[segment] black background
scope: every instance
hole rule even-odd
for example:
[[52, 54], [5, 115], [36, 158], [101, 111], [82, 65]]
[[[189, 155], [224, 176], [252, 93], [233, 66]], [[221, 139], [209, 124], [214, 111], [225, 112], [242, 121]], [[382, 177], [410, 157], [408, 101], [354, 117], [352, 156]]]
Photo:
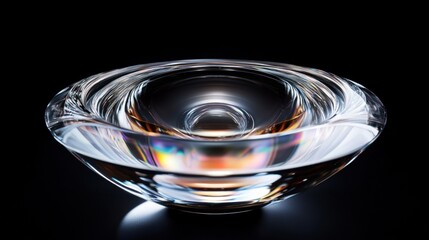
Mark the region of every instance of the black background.
[[[21, 135], [25, 134], [27, 140], [19, 140], [18, 145], [31, 144], [36, 150], [18, 149], [24, 154], [15, 181], [23, 181], [12, 186], [19, 194], [15, 204], [13, 224], [22, 228], [14, 234], [46, 239], [231, 239], [362, 239], [370, 238], [392, 239], [415, 234], [428, 227], [427, 217], [417, 221], [417, 214], [426, 211], [412, 183], [417, 182], [414, 169], [403, 162], [406, 149], [402, 144], [409, 140], [403, 135], [404, 117], [403, 97], [399, 93], [405, 88], [397, 84], [398, 79], [404, 79], [408, 72], [403, 63], [407, 61], [408, 48], [394, 38], [397, 33], [395, 29], [361, 26], [350, 26], [346, 29], [323, 27], [321, 32], [298, 33], [291, 30], [282, 33], [254, 28], [250, 31], [243, 30], [238, 26], [227, 31], [222, 27], [209, 28], [204, 32], [192, 27], [176, 31], [166, 30], [161, 34], [126, 34], [117, 29], [105, 31], [94, 26], [91, 34], [71, 27], [47, 28], [35, 35], [31, 34], [31, 39], [19, 54], [17, 62], [25, 62], [25, 70], [13, 72], [25, 82], [29, 100], [28, 117], [20, 117], [30, 127], [21, 129]], [[210, 216], [197, 215], [165, 210], [146, 216], [144, 211], [140, 211], [141, 220], [128, 226], [124, 218], [129, 212], [144, 201], [123, 191], [109, 183], [78, 162], [67, 150], [54, 140], [46, 128], [43, 117], [45, 108], [54, 95], [68, 85], [93, 74], [131, 65], [162, 61], [196, 58], [219, 58], [275, 61], [322, 69], [353, 80], [372, 90], [385, 104], [388, 115], [388, 122], [384, 132], [358, 159], [342, 171], [317, 187], [276, 205], [270, 206], [258, 211], [236, 215]], [[413, 158], [412, 153], [407, 153], [407, 158]]]

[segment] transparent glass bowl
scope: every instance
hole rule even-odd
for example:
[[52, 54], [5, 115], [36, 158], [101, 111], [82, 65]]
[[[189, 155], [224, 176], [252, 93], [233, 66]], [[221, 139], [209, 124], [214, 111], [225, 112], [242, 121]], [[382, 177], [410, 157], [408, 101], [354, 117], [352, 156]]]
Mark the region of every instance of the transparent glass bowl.
[[177, 61], [140, 65], [98, 74], [75, 83], [57, 94], [49, 104], [46, 111], [46, 123], [53, 136], [88, 167], [122, 189], [140, 197], [166, 206], [187, 211], [213, 214], [245, 211], [287, 198], [307, 188], [317, 185], [343, 168], [367, 147], [380, 133], [385, 125], [386, 115], [383, 105], [375, 95], [357, 83], [320, 70], [278, 63], [249, 61], [211, 60]]

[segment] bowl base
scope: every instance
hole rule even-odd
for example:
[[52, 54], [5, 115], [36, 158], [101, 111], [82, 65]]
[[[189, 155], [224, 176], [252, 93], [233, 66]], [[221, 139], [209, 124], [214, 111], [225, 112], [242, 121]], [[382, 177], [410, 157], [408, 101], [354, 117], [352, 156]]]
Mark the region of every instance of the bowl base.
[[210, 215], [220, 215], [235, 214], [247, 212], [259, 209], [269, 204], [270, 204], [270, 202], [266, 202], [264, 203], [259, 203], [248, 205], [250, 204], [235, 206], [214, 207], [206, 206], [193, 206], [177, 205], [173, 204], [163, 205], [173, 210], [175, 210], [183, 212], [195, 214]]

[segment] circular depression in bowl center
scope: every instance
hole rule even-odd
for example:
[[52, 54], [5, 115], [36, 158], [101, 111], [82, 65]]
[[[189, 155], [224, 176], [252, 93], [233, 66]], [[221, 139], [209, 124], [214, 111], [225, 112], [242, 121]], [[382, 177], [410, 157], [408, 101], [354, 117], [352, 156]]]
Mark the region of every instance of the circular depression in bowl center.
[[185, 128], [190, 134], [201, 137], [208, 138], [241, 136], [249, 132], [253, 129], [253, 118], [245, 111], [231, 105], [220, 103], [210, 103], [197, 106], [189, 111], [185, 116]]
[[189, 138], [201, 138], [216, 140], [245, 137], [251, 134], [262, 134], [283, 131], [293, 125], [289, 124], [277, 125], [297, 119], [302, 115], [302, 107], [297, 97], [295, 90], [290, 88], [283, 80], [279, 80], [275, 76], [252, 70], [236, 68], [202, 67], [192, 69], [172, 71], [160, 74], [147, 81], [143, 82], [133, 90], [128, 99], [127, 119], [131, 122], [134, 131], [154, 131]]

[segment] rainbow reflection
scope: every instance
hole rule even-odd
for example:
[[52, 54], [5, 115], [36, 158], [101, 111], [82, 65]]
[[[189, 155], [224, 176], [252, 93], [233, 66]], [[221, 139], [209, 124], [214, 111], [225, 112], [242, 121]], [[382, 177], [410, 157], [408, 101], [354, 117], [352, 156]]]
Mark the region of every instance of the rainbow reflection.
[[300, 132], [296, 134], [292, 134], [281, 139], [267, 139], [247, 141], [239, 144], [225, 143], [182, 142], [166, 139], [152, 139], [149, 143], [148, 149], [155, 164], [160, 168], [171, 171], [206, 171], [251, 170], [264, 168], [273, 164], [279, 161], [278, 157], [282, 158], [286, 157], [290, 157], [300, 143], [302, 135]]

